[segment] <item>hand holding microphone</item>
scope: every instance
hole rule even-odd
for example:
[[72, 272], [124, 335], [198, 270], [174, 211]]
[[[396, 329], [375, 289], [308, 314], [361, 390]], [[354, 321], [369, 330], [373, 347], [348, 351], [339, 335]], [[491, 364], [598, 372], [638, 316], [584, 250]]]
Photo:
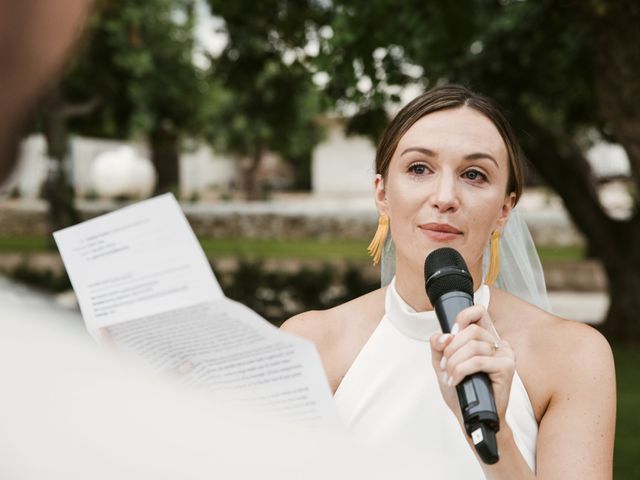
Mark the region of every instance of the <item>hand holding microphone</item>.
[[[450, 397], [448, 403], [451, 409], [459, 409], [464, 427], [481, 459], [488, 464], [496, 463], [499, 459], [496, 436], [500, 428], [500, 417], [504, 416], [515, 365], [512, 353], [506, 344], [499, 342], [485, 309], [480, 306], [473, 307], [473, 282], [463, 259], [455, 249], [441, 248], [431, 253], [425, 261], [425, 288], [438, 317], [443, 333], [449, 333], [458, 319], [458, 326], [462, 327], [459, 333], [440, 345], [432, 338], [432, 349], [434, 357], [434, 366], [438, 369], [445, 366], [441, 359], [449, 359], [446, 370], [450, 373], [448, 386], [455, 385], [459, 406]], [[449, 396], [444, 386], [442, 391], [446, 401]]]

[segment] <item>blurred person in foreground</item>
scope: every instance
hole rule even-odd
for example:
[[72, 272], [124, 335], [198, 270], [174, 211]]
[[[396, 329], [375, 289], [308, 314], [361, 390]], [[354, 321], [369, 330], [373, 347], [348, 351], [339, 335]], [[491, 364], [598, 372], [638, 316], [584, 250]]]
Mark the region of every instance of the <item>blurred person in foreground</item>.
[[[112, 479], [291, 478], [389, 478], [393, 472], [407, 478], [412, 476], [406, 464], [399, 464], [388, 458], [376, 464], [335, 436], [313, 435], [286, 425], [268, 423], [210, 397], [202, 397], [180, 389], [175, 385], [150, 378], [149, 372], [134, 364], [120, 364], [97, 350], [82, 330], [78, 314], [61, 308], [29, 291], [18, 290], [0, 276], [0, 476], [3, 480], [56, 479]], [[46, 87], [59, 78], [65, 61], [80, 35], [91, 4], [84, 0], [0, 0], [0, 186], [6, 181], [15, 166], [17, 145], [31, 110]], [[281, 451], [294, 452], [294, 457], [282, 458]], [[325, 455], [330, 455], [335, 461], [326, 463]]]
[[[426, 477], [512, 479], [554, 478], [611, 479], [616, 400], [614, 365], [609, 343], [594, 329], [583, 324], [562, 319], [550, 313], [540, 263], [526, 226], [514, 210], [523, 189], [523, 155], [512, 130], [498, 107], [491, 100], [452, 84], [428, 91], [404, 107], [391, 122], [379, 142], [376, 158], [375, 200], [380, 217], [379, 228], [371, 247], [376, 258], [382, 253], [383, 288], [326, 311], [309, 311], [286, 321], [283, 328], [316, 342], [340, 413], [352, 433], [368, 446], [392, 445], [409, 451], [422, 463]], [[425, 289], [424, 262], [428, 254], [441, 247], [452, 247], [462, 255], [473, 280], [475, 305], [461, 311], [450, 334], [443, 334]], [[467, 375], [484, 371], [490, 379], [500, 423], [497, 439], [500, 459], [494, 466], [481, 462], [465, 430], [455, 388]]]

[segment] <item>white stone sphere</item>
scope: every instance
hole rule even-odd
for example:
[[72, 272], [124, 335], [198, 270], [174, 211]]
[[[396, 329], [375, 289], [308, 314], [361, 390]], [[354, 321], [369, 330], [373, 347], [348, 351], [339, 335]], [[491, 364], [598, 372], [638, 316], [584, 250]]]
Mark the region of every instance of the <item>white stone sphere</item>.
[[156, 182], [156, 174], [152, 164], [149, 159], [139, 156], [131, 146], [121, 146], [115, 149], [104, 152], [96, 156], [91, 169], [90, 178], [91, 184], [97, 195], [102, 198], [126, 197], [131, 198], [147, 198], [153, 193]]

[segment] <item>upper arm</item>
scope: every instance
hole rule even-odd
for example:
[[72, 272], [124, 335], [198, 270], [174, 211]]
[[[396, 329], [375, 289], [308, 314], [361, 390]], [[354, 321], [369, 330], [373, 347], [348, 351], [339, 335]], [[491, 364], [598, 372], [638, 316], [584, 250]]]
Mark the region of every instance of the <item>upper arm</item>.
[[550, 402], [540, 422], [537, 446], [537, 478], [588, 479], [611, 479], [612, 471], [616, 400], [614, 363], [611, 350], [605, 338], [595, 330], [585, 325], [574, 324], [560, 336], [560, 346], [553, 362], [549, 367], [552, 372], [550, 379], [554, 386]]

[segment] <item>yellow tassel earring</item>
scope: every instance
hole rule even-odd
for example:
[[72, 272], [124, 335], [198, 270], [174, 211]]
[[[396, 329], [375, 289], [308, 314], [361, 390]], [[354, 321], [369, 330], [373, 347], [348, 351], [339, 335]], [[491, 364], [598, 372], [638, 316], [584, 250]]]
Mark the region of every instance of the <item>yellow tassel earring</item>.
[[389, 217], [385, 214], [381, 214], [379, 217], [378, 226], [374, 236], [371, 242], [368, 247], [368, 251], [369, 255], [373, 257], [373, 264], [377, 265], [381, 259], [382, 249], [388, 234], [389, 228]]
[[489, 259], [489, 263], [488, 270], [486, 275], [485, 282], [488, 285], [493, 285], [496, 281], [499, 274], [500, 268], [500, 230], [494, 230], [491, 235], [490, 246]]

